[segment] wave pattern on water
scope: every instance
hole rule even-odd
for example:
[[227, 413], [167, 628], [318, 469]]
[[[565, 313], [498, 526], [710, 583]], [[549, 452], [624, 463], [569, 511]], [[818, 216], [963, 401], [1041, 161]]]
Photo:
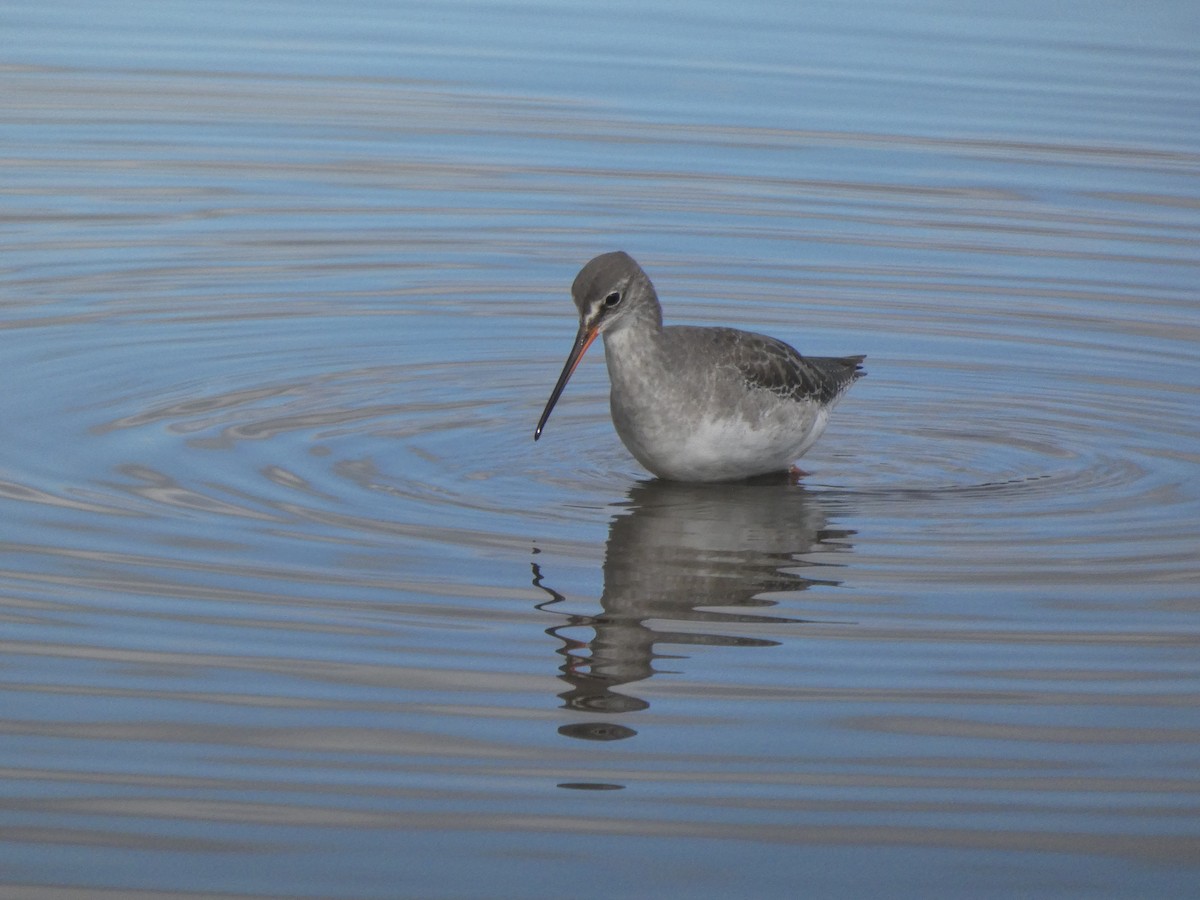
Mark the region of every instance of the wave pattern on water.
[[[418, 78], [96, 66], [7, 65], [0, 348], [9, 376], [0, 405], [0, 603], [2, 883], [28, 897], [135, 890], [267, 895], [443, 895], [507, 875], [536, 895], [585, 869], [619, 894], [661, 883], [661, 863], [697, 869], [693, 893], [789, 895], [800, 875], [831, 897], [885, 856], [891, 885], [916, 884], [937, 867], [961, 893], [1003, 869], [1005, 889], [1124, 890], [1182, 896], [1196, 870], [1198, 483], [1196, 246], [1200, 246], [1199, 156], [1170, 135], [1107, 143], [1053, 127], [1005, 136], [932, 129], [795, 127], [733, 114], [691, 120], [571, 94], [491, 89]], [[537, 446], [531, 430], [575, 331], [569, 281], [587, 257], [622, 245], [655, 279], [672, 322], [734, 324], [778, 335], [815, 354], [867, 352], [871, 364], [804, 465], [813, 477], [702, 488], [648, 480], [611, 432], [599, 359], [586, 361]], [[713, 63], [734, 91], [781, 97], [795, 69]], [[1145, 65], [1173, 86], [1192, 62], [1168, 52]], [[1045, 87], [1016, 66], [1004, 90], [1042, 98]], [[707, 79], [708, 68], [665, 59], [646, 71]], [[453, 847], [463, 873], [412, 872]], [[1076, 71], [1049, 96], [1095, 91]]]

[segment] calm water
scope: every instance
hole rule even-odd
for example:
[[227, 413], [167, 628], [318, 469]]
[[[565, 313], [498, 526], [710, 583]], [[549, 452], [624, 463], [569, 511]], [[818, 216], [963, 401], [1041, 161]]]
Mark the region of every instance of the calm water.
[[[591, 10], [531, 3], [111, 3], [7, 3], [0, 71], [0, 616], [0, 893], [23, 898], [200, 896], [297, 897], [1186, 897], [1200, 880], [1200, 21], [1192, 3], [982, 4], [617, 3]], [[868, 353], [868, 368], [805, 463], [805, 482], [696, 487], [655, 483], [628, 456], [609, 425], [602, 353], [585, 361], [537, 446], [531, 432], [575, 332], [568, 285], [586, 258], [616, 247], [633, 253], [656, 280], [670, 321], [750, 326], [820, 355]]]

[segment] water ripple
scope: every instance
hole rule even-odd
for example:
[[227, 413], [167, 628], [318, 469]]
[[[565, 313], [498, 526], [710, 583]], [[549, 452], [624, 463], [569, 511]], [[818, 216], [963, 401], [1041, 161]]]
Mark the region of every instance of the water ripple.
[[[239, 18], [237, 51], [211, 45], [228, 23], [177, 26], [168, 68], [160, 23], [113, 16], [130, 34], [46, 3], [19, 18], [17, 56], [67, 54], [58, 64], [0, 66], [7, 101], [0, 350], [7, 376], [0, 402], [0, 558], [4, 844], [0, 866], [8, 892], [433, 895], [515, 884], [540, 896], [569, 878], [637, 896], [672, 870], [695, 872], [677, 893], [786, 893], [803, 877], [816, 895], [876, 895], [829, 881], [826, 871], [878, 873], [916, 893], [951, 860], [961, 895], [1003, 870], [1000, 892], [1182, 894], [1195, 880], [1199, 482], [1196, 152], [1180, 124], [1196, 55], [1176, 41], [1106, 33], [1117, 6], [1029, 45], [1025, 18], [878, 8], [879, 24], [825, 21], [814, 42], [796, 17], [832, 14], [797, 3], [735, 15], [716, 3], [669, 13], [671, 41], [648, 52], [659, 33], [601, 15], [560, 31], [567, 9], [443, 5], [435, 18], [376, 8], [369, 27], [333, 7], [280, 24], [270, 3]], [[647, 266], [675, 323], [736, 325], [780, 336], [809, 354], [868, 353], [870, 374], [842, 402], [799, 484], [669, 485], [646, 477], [612, 432], [600, 347], [582, 366], [541, 442], [531, 432], [576, 328], [568, 285], [584, 259], [620, 246]], [[476, 69], [527, 63], [540, 47], [545, 84], [527, 90], [470, 83]], [[479, 20], [510, 33], [521, 52], [476, 54]], [[963, 21], [996, 31], [935, 39], [915, 69], [904, 51]], [[738, 29], [755, 49], [780, 36], [776, 57], [726, 59]], [[965, 87], [941, 69], [950, 58], [973, 74]], [[414, 883], [421, 862], [456, 860]]]

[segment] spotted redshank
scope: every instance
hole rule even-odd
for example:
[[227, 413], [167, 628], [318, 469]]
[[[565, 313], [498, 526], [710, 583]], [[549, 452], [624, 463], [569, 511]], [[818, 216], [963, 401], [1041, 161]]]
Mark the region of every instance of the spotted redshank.
[[813, 445], [825, 428], [831, 408], [862, 373], [863, 356], [805, 357], [783, 342], [767, 336], [723, 327], [664, 326], [656, 291], [643, 269], [627, 254], [618, 250], [595, 257], [581, 269], [571, 289], [581, 319], [576, 339], [533, 435], [537, 440], [575, 368], [596, 337], [603, 334], [606, 361], [611, 383], [611, 414], [618, 435], [637, 461], [660, 478], [691, 482], [732, 481], [775, 472], [797, 471], [791, 464]]

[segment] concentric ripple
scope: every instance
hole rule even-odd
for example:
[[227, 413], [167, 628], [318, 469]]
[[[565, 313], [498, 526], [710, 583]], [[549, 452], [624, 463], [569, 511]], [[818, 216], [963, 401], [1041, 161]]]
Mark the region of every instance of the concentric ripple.
[[[555, 895], [568, 880], [617, 895], [784, 896], [968, 895], [994, 882], [996, 894], [1186, 896], [1196, 883], [1200, 545], [1197, 154], [1179, 100], [1195, 96], [1193, 48], [1105, 32], [1106, 16], [1151, 23], [1135, 9], [1042, 22], [1033, 54], [1024, 17], [879, 5], [860, 28], [836, 5], [770, 4], [748, 16], [716, 4], [640, 9], [650, 28], [561, 4], [354, 8], [313, 4], [281, 23], [277, 4], [249, 5], [232, 29], [220, 4], [98, 18], [70, 3], [29, 5], [16, 20], [12, 52], [43, 61], [5, 66], [3, 258], [0, 262], [0, 503], [1, 893], [175, 896], [332, 896]], [[601, 346], [582, 364], [539, 443], [531, 434], [577, 326], [567, 289], [584, 260], [617, 247], [633, 253], [656, 281], [669, 322], [735, 325], [778, 336], [812, 355], [866, 353], [868, 373], [843, 400], [797, 482], [675, 486], [642, 473], [611, 429]]]
[[[275, 340], [290, 347], [286, 356], [263, 357], [248, 340], [239, 358], [240, 322], [212, 329], [198, 349], [221, 345], [226, 373], [212, 383], [191, 381], [131, 389], [117, 383], [104, 395], [35, 358], [26, 363], [54, 404], [89, 394], [88, 405], [77, 405], [75, 433], [90, 465], [108, 459], [108, 476], [68, 485], [10, 478], [5, 495], [26, 502], [166, 518], [184, 510], [214, 517], [208, 527], [246, 527], [304, 519], [324, 527], [385, 536], [398, 527], [441, 528], [446, 541], [461, 542], [464, 519], [473, 541], [486, 532], [526, 538], [545, 532], [546, 522], [584, 522], [624, 496], [628, 485], [646, 477], [620, 444], [608, 423], [605, 375], [598, 356], [583, 367], [542, 441], [532, 443], [532, 425], [558, 361], [554, 355], [350, 364], [352, 355], [368, 359], [384, 346], [368, 317], [340, 355], [330, 359], [329, 348], [304, 345], [322, 332], [302, 317], [279, 321]], [[927, 360], [871, 355], [869, 375], [846, 396], [821, 444], [806, 458], [808, 488], [837, 508], [862, 516], [910, 516], [951, 521], [968, 536], [1026, 553], [1029, 526], [1062, 521], [1065, 535], [1051, 544], [1124, 540], [1113, 519], [1168, 548], [1193, 506], [1184, 478], [1194, 423], [1181, 410], [1187, 394], [1148, 377], [1175, 364], [1167, 357], [1138, 361], [1130, 351], [1113, 363], [1143, 372], [1135, 383], [1095, 377], [1070, 356], [1039, 359], [1040, 347], [991, 331], [977, 352], [961, 339], [952, 352]], [[509, 318], [488, 323], [502, 335], [570, 329], [569, 306], [559, 319]], [[108, 347], [78, 347], [79, 372], [103, 370]], [[405, 317], [406, 342], [421, 340], [411, 332], [428, 319]], [[315, 353], [323, 362], [295, 373], [292, 359], [312, 359]], [[748, 326], [770, 331], [775, 323], [749, 321]]]

